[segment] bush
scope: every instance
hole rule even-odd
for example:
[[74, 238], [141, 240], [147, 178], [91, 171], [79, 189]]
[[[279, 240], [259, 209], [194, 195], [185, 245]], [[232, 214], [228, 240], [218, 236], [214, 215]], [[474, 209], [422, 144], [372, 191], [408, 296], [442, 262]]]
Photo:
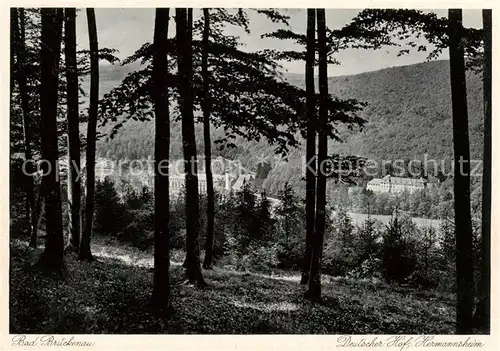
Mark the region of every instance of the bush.
[[372, 218], [368, 217], [362, 226], [358, 226], [356, 230], [356, 239], [355, 246], [357, 251], [359, 255], [359, 265], [373, 257], [381, 258], [381, 251], [382, 247], [381, 243], [382, 235], [382, 231], [383, 225], [379, 221], [371, 219]]
[[119, 239], [130, 242], [133, 245], [141, 249], [141, 250], [145, 250], [154, 245], [154, 212], [150, 210], [136, 210], [128, 212], [132, 218], [131, 222], [127, 226], [122, 232]]
[[418, 269], [408, 276], [405, 280], [408, 284], [414, 287], [422, 289], [434, 289], [438, 286], [440, 281], [442, 277], [443, 272], [433, 269], [424, 270]]
[[95, 199], [95, 211], [94, 224], [95, 228], [100, 234], [118, 237], [120, 233], [128, 224], [126, 208], [120, 199], [112, 181], [110, 178], [106, 177], [103, 182], [98, 181], [96, 184]]
[[448, 269], [440, 270], [440, 273], [437, 286], [438, 289], [443, 291], [454, 292], [456, 291], [456, 281], [455, 268], [455, 264], [453, 263], [454, 264], [449, 264]]
[[174, 262], [181, 263], [183, 263], [186, 255], [184, 250], [176, 249], [171, 249], [170, 252], [170, 260]]
[[331, 237], [326, 239], [323, 256], [323, 269], [325, 273], [335, 276], [346, 276], [351, 271], [358, 266], [360, 259], [360, 252], [356, 248], [357, 239], [354, 226], [351, 218], [343, 208], [340, 208], [336, 213], [333, 219], [332, 228], [332, 233]]
[[305, 249], [305, 235], [304, 237], [305, 228], [304, 224], [305, 220], [305, 209], [294, 192], [290, 184], [286, 183], [283, 188], [279, 193], [278, 197], [281, 202], [277, 208], [275, 213], [276, 219], [276, 240], [278, 244], [277, 248], [279, 264], [279, 268], [299, 269], [303, 260]]
[[382, 262], [380, 258], [374, 257], [370, 257], [363, 261], [360, 266], [351, 271], [349, 275], [354, 277], [363, 279], [368, 278], [373, 278], [382, 279]]
[[279, 262], [277, 255], [277, 248], [274, 244], [273, 246], [263, 247], [250, 247], [248, 254], [243, 255], [237, 262], [236, 267], [239, 270], [248, 271], [269, 272], [273, 268], [275, 268]]
[[296, 240], [285, 242], [280, 241], [277, 246], [277, 251], [278, 267], [284, 269], [300, 269], [303, 260], [305, 249], [305, 238], [293, 238]]
[[415, 271], [417, 267], [417, 258], [415, 254], [416, 249], [415, 238], [416, 227], [412, 222], [410, 217], [400, 217], [397, 213], [395, 218], [390, 222], [383, 236], [382, 257], [382, 270], [385, 280], [389, 282], [396, 282], [401, 283]]
[[324, 248], [322, 264], [322, 270], [327, 274], [334, 276], [347, 276], [349, 272], [356, 268], [358, 261], [358, 255], [355, 250], [351, 247], [342, 247], [341, 245], [337, 245], [338, 241], [334, 238], [328, 241]]

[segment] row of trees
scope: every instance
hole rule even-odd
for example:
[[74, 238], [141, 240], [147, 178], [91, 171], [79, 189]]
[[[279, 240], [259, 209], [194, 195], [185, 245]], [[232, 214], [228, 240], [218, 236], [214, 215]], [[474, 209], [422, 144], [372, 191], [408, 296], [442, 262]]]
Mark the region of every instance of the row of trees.
[[[76, 51], [76, 9], [34, 9], [12, 8], [11, 13], [11, 52], [14, 65], [12, 72], [12, 101], [15, 106], [20, 99], [23, 135], [22, 145], [18, 145], [15, 137], [11, 148], [23, 152], [27, 172], [23, 176], [23, 183], [26, 190], [27, 219], [30, 224], [30, 246], [36, 247], [38, 231], [43, 205], [45, 209], [47, 239], [44, 252], [39, 261], [40, 265], [52, 269], [59, 270], [63, 268], [63, 250], [77, 253], [81, 260], [92, 260], [90, 245], [93, 218], [95, 158], [99, 78], [98, 60], [104, 58], [114, 63], [113, 50], [98, 48], [96, 23], [94, 9], [86, 9], [89, 36], [90, 50]], [[68, 154], [68, 226], [69, 238], [66, 247], [64, 242], [59, 164], [60, 154]], [[81, 217], [81, 189], [82, 169], [80, 163], [82, 145], [79, 124], [88, 120], [86, 143], [86, 162], [85, 221]], [[90, 103], [87, 117], [80, 116], [80, 94], [79, 77], [91, 73]], [[41, 184], [37, 184], [37, 162], [42, 168]], [[14, 131], [18, 127], [15, 116], [11, 120]]]
[[[428, 58], [437, 57], [445, 48], [449, 48], [452, 103], [454, 154], [454, 201], [457, 248], [456, 262], [457, 268], [457, 333], [469, 333], [474, 324], [473, 319], [474, 293], [469, 281], [473, 281], [472, 262], [472, 223], [470, 209], [470, 161], [468, 129], [466, 83], [465, 74], [466, 68], [483, 71], [485, 111], [485, 145], [484, 160], [492, 158], [488, 142], [491, 128], [488, 116], [491, 112], [488, 107], [491, 100], [491, 83], [486, 76], [491, 77], [491, 52], [487, 42], [491, 40], [491, 11], [484, 10], [483, 15], [484, 31], [462, 28], [462, 10], [451, 9], [447, 18], [439, 18], [434, 14], [426, 14], [421, 11], [409, 10], [364, 10], [348, 25], [339, 31], [333, 31], [331, 38], [345, 37], [345, 33], [350, 33], [349, 38], [359, 39], [361, 46], [376, 49], [389, 45], [401, 45], [402, 40], [405, 46], [399, 53], [407, 53], [413, 48], [426, 51], [426, 46], [418, 45], [410, 39], [412, 34], [418, 37], [424, 36], [433, 46]], [[309, 219], [315, 214], [314, 235], [311, 225], [306, 238], [314, 238], [313, 243], [311, 272], [315, 276], [310, 278], [308, 295], [320, 297], [316, 260], [320, 259], [324, 226], [324, 179], [320, 174], [316, 179], [316, 211], [309, 210]], [[320, 94], [319, 123], [323, 120], [322, 106], [322, 96], [327, 95], [326, 74], [327, 55], [323, 24], [323, 11], [317, 10], [319, 61], [319, 82]], [[487, 229], [483, 237], [483, 269], [481, 289], [479, 294], [481, 302], [478, 307], [477, 314], [483, 316], [489, 316], [489, 260], [489, 233]], [[318, 145], [318, 165], [326, 158], [326, 139], [323, 139], [320, 130]], [[489, 329], [489, 318], [477, 318], [481, 328]], [[307, 253], [304, 262], [304, 275], [308, 271], [309, 259]], [[275, 37], [296, 38], [292, 33], [282, 33]], [[485, 227], [489, 225], [490, 218], [483, 214], [482, 220]], [[486, 181], [482, 186], [489, 190], [490, 177], [486, 174]], [[310, 67], [306, 72], [306, 86], [311, 87], [312, 80], [307, 81], [307, 72], [311, 72]], [[490, 203], [487, 196], [483, 203], [483, 207], [489, 207]], [[463, 169], [459, 166], [463, 159], [468, 165]], [[492, 171], [484, 167], [484, 174]], [[482, 42], [484, 42], [484, 53], [481, 53]], [[309, 11], [308, 16], [314, 16], [313, 12]], [[312, 40], [306, 40], [308, 44], [312, 45]], [[311, 190], [306, 194], [313, 194]]]
[[[162, 144], [166, 134], [162, 131], [166, 124], [165, 112], [159, 113], [159, 106], [168, 106], [169, 96], [177, 99], [178, 105], [174, 105], [174, 114], [181, 118], [186, 180], [186, 258], [184, 265], [188, 281], [201, 285], [205, 284], [201, 270], [199, 258], [199, 212], [197, 179], [196, 148], [193, 111], [201, 110], [204, 129], [205, 154], [207, 178], [207, 229], [203, 267], [209, 269], [212, 263], [214, 240], [214, 194], [210, 168], [211, 155], [210, 124], [224, 127], [228, 133], [223, 140], [216, 140], [215, 143], [230, 146], [235, 134], [257, 141], [262, 135], [277, 146], [277, 152], [286, 154], [289, 147], [298, 145], [295, 135], [299, 132], [305, 134], [307, 125], [323, 133], [325, 142], [328, 135], [335, 136], [336, 131], [331, 125], [340, 121], [353, 126], [364, 122], [353, 114], [361, 108], [355, 100], [341, 101], [328, 95], [328, 91], [323, 89], [322, 121], [319, 125], [314, 117], [312, 125], [306, 110], [313, 108], [309, 94], [279, 79], [276, 70], [277, 64], [269, 53], [245, 53], [238, 48], [236, 38], [224, 35], [222, 29], [225, 23], [248, 27], [248, 17], [243, 9], [232, 13], [224, 9], [203, 9], [203, 21], [193, 22], [192, 9], [176, 9], [176, 40], [169, 40], [164, 30], [164, 23], [155, 22], [155, 43], [144, 45], [124, 63], [141, 59], [146, 67], [127, 76], [120, 86], [105, 95], [100, 106], [103, 124], [116, 120], [118, 112], [130, 111], [129, 115], [113, 127], [112, 136], [128, 118], [146, 120], [149, 116], [144, 109], [145, 104], [154, 104], [156, 124], [155, 158], [157, 163], [155, 179], [156, 192], [162, 186], [166, 187], [168, 174], [160, 175], [159, 163], [168, 159], [167, 144]], [[165, 241], [162, 248], [156, 247], [155, 252], [155, 263], [164, 262], [158, 270], [165, 277], [166, 266]], [[157, 200], [156, 204], [163, 228], [167, 228], [164, 211], [169, 211], [165, 200]], [[286, 22], [287, 18], [274, 10], [255, 10], [275, 21]], [[153, 290], [166, 292], [168, 283], [157, 278]], [[161, 230], [156, 226], [155, 242], [160, 243], [160, 237], [164, 237], [168, 229]], [[178, 73], [170, 73], [170, 66], [164, 55], [172, 57]], [[158, 84], [160, 77], [159, 72], [168, 76], [168, 87]], [[163, 299], [160, 310], [169, 311], [168, 299]], [[156, 18], [169, 17], [163, 13], [166, 9], [157, 9]], [[201, 30], [201, 42], [192, 38]], [[148, 91], [152, 91], [156, 98], [151, 101]], [[326, 88], [326, 65], [323, 70]], [[311, 257], [319, 260], [319, 252]], [[313, 45], [313, 59], [315, 50]]]
[[[337, 187], [329, 192], [330, 203], [334, 206], [341, 206], [355, 213], [368, 213], [374, 215], [391, 215], [396, 208], [409, 214], [413, 217], [418, 217], [436, 219], [453, 218], [453, 182], [451, 178], [437, 187], [417, 191], [413, 193], [405, 192], [397, 194], [389, 193], [377, 193], [361, 188], [357, 188]], [[471, 194], [472, 209], [479, 214], [481, 202], [480, 193], [479, 189]]]
[[[203, 111], [206, 159], [210, 165], [210, 122], [227, 130], [226, 139], [216, 141], [230, 147], [233, 135], [245, 135], [249, 140], [265, 137], [277, 146], [277, 151], [285, 155], [289, 147], [298, 145], [296, 138], [298, 132], [304, 133], [308, 120], [305, 113], [306, 92], [279, 79], [276, 69], [278, 65], [270, 55], [258, 53], [245, 53], [238, 48], [237, 39], [223, 34], [223, 24], [228, 23], [248, 27], [248, 18], [244, 10], [229, 11], [205, 9], [203, 25], [193, 22], [193, 9], [176, 9], [176, 35], [173, 41], [168, 38], [169, 9], [156, 9], [154, 42], [144, 46], [125, 62], [140, 59], [149, 63], [143, 71], [135, 72], [102, 100], [98, 102], [99, 75], [98, 62], [100, 58], [111, 56], [110, 51], [99, 51], [97, 41], [97, 28], [93, 9], [86, 9], [89, 29], [90, 50], [83, 53], [87, 60], [82, 63], [76, 51], [75, 20], [77, 11], [73, 9], [43, 9], [32, 13], [33, 24], [40, 18], [40, 30], [34, 25], [33, 34], [39, 33], [40, 63], [30, 61], [40, 72], [39, 83], [43, 88], [31, 95], [32, 99], [40, 98], [41, 159], [46, 160], [40, 194], [45, 199], [47, 240], [39, 265], [55, 270], [62, 270], [64, 247], [61, 194], [57, 170], [60, 152], [69, 154], [68, 199], [70, 218], [67, 251], [77, 251], [81, 260], [92, 260], [90, 241], [93, 223], [95, 182], [95, 150], [98, 112], [104, 124], [133, 109], [127, 118], [136, 118], [147, 114], [147, 104], [154, 107], [156, 124], [155, 149], [155, 275], [153, 287], [154, 302], [164, 314], [170, 309], [168, 274], [168, 168], [164, 167], [169, 158], [169, 106], [171, 98], [178, 100], [175, 111], [182, 121], [183, 152], [186, 163], [186, 229], [186, 278], [199, 285], [204, 285], [199, 258], [199, 214], [195, 136], [194, 132], [195, 112], [199, 108]], [[80, 216], [80, 152], [79, 116], [78, 75], [91, 73], [90, 103], [88, 110], [86, 148], [86, 191], [83, 222]], [[335, 130], [330, 124], [339, 121], [352, 125], [363, 123], [354, 113], [361, 107], [355, 100], [341, 101], [330, 96], [323, 90], [323, 101], [321, 131], [324, 136], [335, 136]], [[208, 225], [204, 266], [210, 269], [213, 247], [213, 229], [214, 213], [213, 184], [208, 183], [207, 215]], [[26, 61], [22, 50], [17, 50], [23, 40], [13, 32], [13, 56], [18, 67]], [[286, 23], [287, 17], [274, 10], [254, 10], [275, 21]], [[13, 29], [25, 25], [15, 15], [23, 9], [13, 9]], [[202, 43], [193, 40], [192, 34], [202, 27]], [[25, 157], [31, 160], [29, 149], [31, 142], [24, 140]], [[67, 135], [68, 150], [57, 140], [63, 134]], [[137, 94], [130, 94], [128, 84], [145, 83], [135, 87]], [[64, 42], [65, 55], [62, 61], [61, 50]], [[135, 79], [138, 75], [147, 78], [143, 81]], [[24, 120], [23, 127], [27, 128], [31, 125]], [[29, 223], [33, 223], [29, 210]], [[119, 123], [111, 134], [119, 129]], [[28, 197], [31, 209], [33, 201]]]
[[[446, 48], [450, 50], [450, 70], [452, 93], [452, 104], [455, 164], [454, 184], [456, 233], [457, 241], [457, 333], [467, 333], [472, 329], [473, 295], [471, 286], [466, 283], [472, 281], [472, 230], [470, 208], [470, 169], [465, 72], [466, 68], [480, 70], [484, 64], [483, 76], [492, 75], [488, 69], [488, 53], [481, 54], [482, 41], [487, 42], [492, 34], [462, 27], [461, 10], [450, 10], [448, 18], [439, 18], [434, 14], [426, 14], [420, 11], [410, 10], [364, 10], [348, 25], [332, 35], [343, 33], [361, 33], [357, 38], [361, 40], [362, 46], [376, 49], [389, 45], [401, 45], [401, 41], [405, 42], [400, 54], [408, 53], [412, 47], [424, 51], [428, 48], [411, 41], [412, 34], [418, 37], [424, 36], [433, 46], [428, 58], [434, 58]], [[322, 238], [322, 202], [321, 195], [317, 193], [316, 214], [316, 245], [320, 246]], [[489, 290], [484, 289], [487, 284], [482, 283], [481, 300], [478, 310], [480, 315], [487, 315], [484, 309], [488, 302]], [[320, 175], [317, 179], [317, 191], [322, 193], [323, 181]], [[320, 137], [318, 148], [318, 162], [322, 160], [322, 145]], [[459, 160], [465, 160], [468, 166], [460, 173]], [[488, 29], [488, 11], [484, 11], [484, 28]], [[489, 272], [485, 267], [490, 263], [483, 263], [483, 281]], [[485, 102], [492, 85], [485, 84]], [[486, 252], [489, 247], [488, 232], [483, 244]], [[293, 33], [280, 33], [286, 38], [294, 38]], [[487, 262], [488, 254], [484, 253], [483, 260]], [[489, 218], [483, 217], [484, 222], [489, 224]], [[320, 89], [321, 93], [321, 63], [320, 65]], [[485, 159], [490, 158], [486, 148]], [[318, 27], [318, 39], [322, 35]], [[320, 38], [319, 43], [320, 51], [322, 46]], [[489, 127], [486, 122], [486, 135]], [[469, 58], [466, 65], [465, 55]], [[489, 323], [482, 319], [480, 323]], [[485, 115], [489, 114], [486, 107]], [[485, 168], [485, 173], [491, 171]], [[307, 258], [304, 266], [308, 265]], [[488, 325], [481, 325], [487, 329]], [[320, 64], [322, 59], [320, 54]]]
[[[433, 289], [449, 291], [456, 289], [455, 276], [455, 250], [454, 223], [450, 220], [443, 221], [439, 227], [418, 227], [407, 214], [395, 210], [391, 221], [385, 225], [370, 216], [362, 223], [355, 223], [342, 206], [334, 212], [327, 206], [327, 219], [321, 268], [328, 275], [368, 279], [378, 279], [393, 283], [406, 284], [422, 289]], [[305, 205], [295, 193], [290, 184], [285, 184], [278, 196], [279, 204], [273, 207], [265, 194], [257, 194], [247, 183], [240, 191], [223, 194], [216, 193], [214, 240], [214, 258], [218, 265], [246, 271], [267, 272], [277, 269], [301, 271], [305, 242], [303, 237], [305, 213]], [[151, 190], [145, 187], [141, 191], [126, 183], [120, 196], [111, 179], [107, 178], [102, 182], [98, 182], [96, 188], [96, 214], [94, 229], [101, 235], [134, 245], [142, 250], [149, 250], [154, 247], [154, 196]], [[169, 241], [170, 251], [174, 253], [174, 259], [180, 259], [178, 253], [185, 250], [185, 192], [170, 198]], [[476, 220], [473, 230], [474, 277], [478, 276], [481, 241], [479, 220]], [[205, 233], [208, 225], [206, 212], [207, 196], [203, 194], [200, 198], [200, 222], [199, 235]]]
[[[375, 39], [383, 45], [401, 45], [393, 42], [393, 38], [404, 41], [405, 48], [401, 50], [402, 54], [407, 53], [413, 48], [426, 51], [427, 46], [420, 46], [415, 43], [411, 34], [425, 38], [433, 46], [428, 58], [435, 58], [445, 49], [449, 49], [450, 61], [450, 77], [453, 130], [454, 160], [454, 209], [456, 244], [457, 306], [457, 333], [462, 334], [470, 333], [474, 325], [489, 331], [490, 292], [489, 288], [490, 276], [489, 270], [490, 232], [490, 206], [491, 136], [491, 10], [483, 10], [483, 30], [467, 29], [462, 26], [462, 9], [449, 9], [448, 18], [439, 18], [434, 14], [426, 14], [420, 11], [408, 10], [363, 10], [346, 28], [362, 28], [367, 29], [375, 27], [385, 33]], [[484, 113], [484, 143], [483, 214], [482, 219], [484, 230], [482, 234], [482, 271], [480, 289], [478, 295], [480, 301], [476, 310], [476, 321], [473, 320], [474, 292], [470, 283], [473, 279], [472, 263], [473, 259], [472, 254], [473, 240], [470, 201], [470, 161], [466, 81], [465, 74], [467, 68], [483, 73]], [[459, 164], [465, 160], [463, 169]]]
[[[477, 40], [477, 33], [464, 31], [461, 22], [461, 10], [450, 10], [446, 31], [443, 33], [430, 26], [443, 21], [431, 16], [424, 17], [418, 10], [408, 17], [414, 29], [423, 30], [427, 37], [440, 50], [447, 46], [450, 51], [450, 63], [452, 94], [452, 105], [454, 125], [455, 165], [455, 212], [457, 244], [457, 332], [462, 333], [470, 331], [472, 320], [473, 293], [466, 282], [472, 280], [471, 260], [472, 256], [472, 228], [470, 210], [470, 176], [468, 170], [460, 174], [459, 160], [464, 159], [469, 162], [467, 111], [465, 85], [465, 50], [471, 48], [471, 55], [477, 54], [473, 45], [465, 48], [458, 44], [465, 39]], [[308, 135], [309, 155], [316, 155], [316, 150], [312, 151], [312, 146], [316, 144], [316, 131], [318, 135], [317, 163], [321, 167], [327, 158], [328, 91], [327, 76], [328, 51], [327, 47], [325, 11], [321, 10], [308, 10], [308, 31], [306, 57], [306, 96], [309, 100], [307, 112], [307, 120], [310, 126]], [[307, 207], [306, 214], [306, 251], [303, 270], [303, 282], [309, 281], [309, 288], [305, 296], [318, 301], [321, 295], [320, 269], [325, 223], [326, 187], [326, 175], [320, 171], [315, 178], [310, 177], [306, 199]], [[310, 78], [314, 66], [316, 47], [318, 51], [319, 79], [319, 109], [318, 118], [314, 117], [316, 110], [313, 100], [314, 80]], [[385, 12], [382, 17], [373, 16], [368, 19], [393, 24], [403, 21], [400, 12]], [[190, 185], [188, 176], [186, 184], [187, 196], [187, 210], [192, 209], [197, 216], [198, 209], [190, 206], [190, 192], [197, 196], [197, 190], [194, 186], [196, 182]], [[187, 224], [188, 251], [186, 261], [187, 267], [190, 266], [189, 253], [190, 233], [198, 226], [195, 219], [193, 226]], [[182, 113], [184, 123], [184, 114], [191, 121], [192, 108]], [[314, 37], [313, 23], [316, 22], [318, 39], [317, 44]], [[191, 155], [186, 148], [185, 157]], [[188, 132], [193, 130], [190, 122]], [[379, 40], [378, 45], [387, 44]], [[315, 198], [311, 199], [314, 190]], [[186, 108], [181, 104], [181, 109]], [[315, 208], [311, 208], [314, 202]]]

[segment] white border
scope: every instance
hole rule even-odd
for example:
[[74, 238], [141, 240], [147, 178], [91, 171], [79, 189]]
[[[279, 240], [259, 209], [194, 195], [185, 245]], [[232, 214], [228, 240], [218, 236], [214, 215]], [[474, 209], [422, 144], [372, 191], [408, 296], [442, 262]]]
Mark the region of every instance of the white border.
[[[306, 336], [290, 335], [265, 336], [177, 335], [74, 335], [75, 340], [95, 342], [94, 347], [82, 349], [115, 350], [159, 350], [163, 349], [172, 350], [261, 350], [330, 350], [337, 349], [337, 336], [331, 335]], [[0, 322], [0, 350], [18, 349], [40, 350], [48, 347], [12, 347], [9, 332], [8, 295], [9, 239], [8, 213], [9, 185], [8, 177], [9, 143], [9, 7], [38, 7], [42, 6], [67, 7], [99, 7], [103, 5], [102, 1], [91, 0], [85, 1], [24, 1], [11, 1], [3, 2], [0, 8], [0, 43], [2, 47], [1, 53], [0, 90], [0, 129], [2, 133], [0, 152], [0, 158], [2, 166], [0, 173], [0, 221], [2, 228], [0, 239], [0, 270], [2, 278], [0, 284], [0, 304], [2, 312]], [[230, 1], [150, 1], [106, 0], [105, 7], [181, 7], [266, 7], [289, 8], [323, 7], [336, 8], [365, 8], [370, 7], [387, 8], [391, 7], [429, 9], [454, 7], [467, 9], [493, 8], [493, 116], [497, 115], [499, 71], [495, 63], [498, 62], [498, 47], [496, 40], [498, 36], [499, 10], [498, 1], [434, 1], [428, 0], [410, 1], [406, 0], [378, 1], [354, 0], [336, 3], [332, 1], [305, 0], [250, 1], [246, 0]], [[490, 336], [472, 336], [472, 340], [482, 341], [485, 345], [482, 350], [496, 350], [500, 347], [498, 315], [500, 311], [498, 303], [500, 277], [497, 268], [500, 263], [499, 256], [494, 254], [499, 248], [497, 234], [499, 223], [496, 216], [500, 207], [499, 198], [499, 183], [492, 181], [492, 188], [492, 316]], [[493, 158], [492, 180], [499, 179], [499, 139], [493, 138]], [[445, 341], [464, 340], [464, 336], [436, 336], [434, 340]], [[498, 118], [493, 117], [493, 136], [500, 135]], [[382, 340], [390, 336], [377, 336]], [[355, 340], [360, 340], [361, 336], [354, 336]], [[400, 350], [394, 347], [386, 349]], [[357, 348], [361, 350], [375, 348]], [[52, 349], [68, 349], [62, 347]], [[423, 350], [428, 348], [417, 348]]]

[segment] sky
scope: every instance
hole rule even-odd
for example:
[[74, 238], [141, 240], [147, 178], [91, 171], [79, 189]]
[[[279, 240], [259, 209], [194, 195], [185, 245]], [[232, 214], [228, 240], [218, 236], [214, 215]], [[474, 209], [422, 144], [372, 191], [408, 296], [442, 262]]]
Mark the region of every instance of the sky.
[[[144, 43], [152, 41], [154, 24], [154, 8], [96, 8], [96, 13], [99, 47], [115, 48], [119, 50], [118, 57], [122, 59], [130, 55]], [[425, 61], [427, 53], [423, 52], [411, 52], [410, 54], [397, 57], [398, 48], [375, 50], [348, 49], [341, 52], [335, 57], [342, 63], [338, 65], [328, 65], [328, 76], [334, 76], [354, 74], [390, 67], [413, 64]], [[240, 36], [244, 51], [255, 51], [265, 49], [298, 49], [292, 42], [275, 39], [262, 39], [261, 35], [272, 31], [283, 26], [274, 24], [264, 16], [249, 10], [250, 18], [250, 34], [246, 34], [241, 28], [227, 27], [227, 33]], [[327, 25], [333, 29], [339, 28], [348, 23], [360, 10], [352, 9], [330, 9], [326, 11]], [[305, 33], [306, 27], [306, 9], [283, 9], [290, 17], [290, 28], [296, 32]], [[88, 32], [85, 11], [79, 11], [77, 19], [77, 44], [80, 49], [88, 48]], [[463, 23], [465, 27], [482, 28], [481, 10], [463, 10]], [[283, 69], [290, 73], [304, 73], [304, 62], [282, 62]], [[439, 16], [447, 16], [447, 9], [431, 10]], [[173, 36], [175, 33], [173, 21], [170, 21], [169, 36]], [[201, 15], [201, 10], [195, 8], [194, 13], [195, 18]], [[440, 58], [447, 59], [448, 52], [444, 52]]]

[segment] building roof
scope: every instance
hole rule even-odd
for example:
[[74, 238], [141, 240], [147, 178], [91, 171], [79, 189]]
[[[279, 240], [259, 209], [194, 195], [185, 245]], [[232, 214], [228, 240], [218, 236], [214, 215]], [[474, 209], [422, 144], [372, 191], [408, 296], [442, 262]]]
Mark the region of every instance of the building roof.
[[424, 184], [424, 180], [421, 178], [416, 179], [414, 178], [408, 178], [394, 177], [390, 177], [390, 182], [393, 184], [408, 185], [419, 186], [423, 186]]

